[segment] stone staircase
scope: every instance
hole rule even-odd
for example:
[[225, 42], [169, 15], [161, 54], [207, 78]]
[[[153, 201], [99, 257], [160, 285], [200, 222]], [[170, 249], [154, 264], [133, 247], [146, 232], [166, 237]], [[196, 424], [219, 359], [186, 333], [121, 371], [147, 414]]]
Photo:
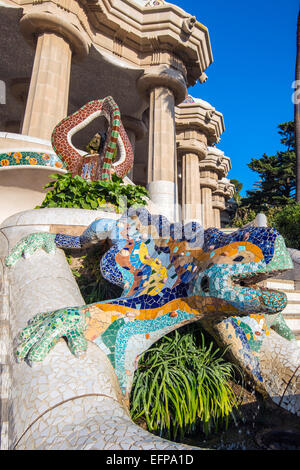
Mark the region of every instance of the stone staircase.
[[286, 322], [289, 327], [293, 332], [296, 337], [298, 343], [300, 346], [300, 290], [295, 290], [294, 285], [294, 281], [290, 280], [276, 279], [275, 278], [264, 281], [264, 286], [268, 288], [282, 291], [286, 293], [288, 300], [288, 304], [282, 313]]

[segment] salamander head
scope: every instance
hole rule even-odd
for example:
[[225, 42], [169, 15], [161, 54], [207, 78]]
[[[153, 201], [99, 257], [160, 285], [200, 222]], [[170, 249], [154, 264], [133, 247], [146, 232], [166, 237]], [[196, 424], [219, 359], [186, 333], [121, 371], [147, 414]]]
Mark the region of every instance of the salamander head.
[[238, 310], [238, 314], [243, 315], [255, 312], [272, 314], [283, 310], [288, 302], [284, 293], [259, 286], [257, 284], [282, 272], [293, 268], [293, 264], [282, 237], [273, 227], [248, 227], [227, 235], [217, 229], [209, 229], [205, 231], [205, 238], [203, 250], [197, 257], [200, 273], [194, 283], [192, 294], [202, 297], [210, 297], [224, 301]]

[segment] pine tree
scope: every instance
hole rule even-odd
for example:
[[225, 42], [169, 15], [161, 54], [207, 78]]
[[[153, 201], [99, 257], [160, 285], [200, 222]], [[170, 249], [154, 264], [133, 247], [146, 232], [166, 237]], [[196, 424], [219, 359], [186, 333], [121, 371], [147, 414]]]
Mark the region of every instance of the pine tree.
[[242, 199], [242, 206], [247, 206], [257, 212], [266, 212], [273, 207], [282, 207], [295, 199], [296, 181], [296, 166], [295, 143], [295, 130], [294, 121], [283, 123], [278, 126], [281, 142], [287, 149], [283, 151], [279, 151], [274, 155], [269, 156], [265, 153], [261, 158], [255, 159], [254, 157], [248, 165], [250, 169], [258, 173], [260, 178], [259, 182], [254, 185], [257, 189], [247, 191], [247, 197]]

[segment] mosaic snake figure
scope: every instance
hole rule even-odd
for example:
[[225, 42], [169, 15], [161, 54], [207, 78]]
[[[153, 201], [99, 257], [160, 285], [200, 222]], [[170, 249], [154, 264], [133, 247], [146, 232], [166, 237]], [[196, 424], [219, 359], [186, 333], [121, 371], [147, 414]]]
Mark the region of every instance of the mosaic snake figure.
[[[109, 96], [101, 100], [94, 100], [89, 102], [72, 114], [63, 119], [53, 130], [51, 140], [54, 151], [66, 165], [72, 176], [78, 175], [86, 179], [107, 181], [111, 179], [112, 172], [115, 172], [118, 177], [124, 178], [131, 168], [133, 164], [133, 153], [131, 145], [121, 121], [120, 110], [112, 97]], [[90, 155], [84, 155], [73, 146], [71, 142], [72, 136], [87, 125], [96, 118], [103, 115], [109, 121], [108, 134], [103, 152], [105, 157], [101, 158], [98, 154]], [[113, 159], [118, 146], [120, 154], [119, 160], [113, 164]]]
[[[80, 236], [46, 233], [36, 233], [23, 238], [14, 248], [6, 260], [7, 266], [12, 266], [22, 257], [30, 256], [40, 247], [48, 253], [55, 252], [56, 248], [80, 248], [101, 243], [108, 238], [113, 245], [101, 259], [101, 272], [108, 281], [123, 287], [123, 292], [120, 298], [77, 307], [69, 307], [36, 315], [19, 336], [16, 356], [18, 361], [27, 360], [30, 364], [41, 363], [62, 336], [66, 338], [71, 351], [77, 358], [85, 353], [90, 342], [95, 343], [108, 357], [115, 371], [123, 396], [128, 397], [140, 355], [162, 336], [183, 325], [198, 320], [216, 339], [222, 346], [229, 346], [234, 360], [240, 364], [262, 390], [285, 405], [283, 396], [288, 390], [290, 410], [299, 415], [299, 375], [292, 360], [290, 366], [287, 359], [296, 354], [300, 359], [300, 350], [296, 348], [293, 338], [280, 313], [287, 304], [285, 293], [257, 287], [255, 283], [293, 267], [282, 237], [276, 230], [270, 227], [241, 229], [229, 236], [216, 229], [204, 230], [195, 222], [185, 225], [171, 224], [162, 216], [154, 216], [143, 210], [131, 210], [118, 220], [108, 219], [95, 220]], [[89, 448], [104, 448], [90, 436], [86, 442], [93, 442]], [[287, 388], [286, 379], [289, 375], [291, 388]]]

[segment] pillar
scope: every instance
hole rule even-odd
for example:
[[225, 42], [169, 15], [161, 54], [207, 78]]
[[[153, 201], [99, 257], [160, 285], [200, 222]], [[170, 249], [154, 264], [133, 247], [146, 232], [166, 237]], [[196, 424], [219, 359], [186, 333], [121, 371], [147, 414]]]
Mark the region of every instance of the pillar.
[[23, 124], [22, 133], [23, 134], [49, 140], [53, 129], [67, 114], [69, 90], [71, 59], [72, 54], [69, 42], [53, 33], [44, 33], [38, 38], [33, 68]]
[[183, 219], [184, 223], [191, 221], [197, 221], [201, 224], [201, 201], [200, 182], [199, 163], [197, 154], [189, 153], [183, 154], [182, 163], [182, 201]]
[[[147, 132], [147, 128], [144, 122], [140, 119], [130, 116], [126, 115], [122, 115], [121, 119], [125, 130], [132, 146], [133, 152], [135, 157], [135, 148], [136, 142], [144, 138]], [[133, 181], [134, 179], [134, 164], [127, 176]]]
[[219, 193], [214, 193], [212, 197], [212, 202], [214, 221], [214, 227], [219, 228], [221, 228], [221, 219], [220, 215], [221, 213], [225, 208], [225, 200], [224, 196]]
[[175, 104], [182, 101], [185, 97], [187, 91], [184, 77], [180, 72], [166, 68], [156, 67], [151, 67], [138, 81], [138, 89], [149, 96], [149, 136], [148, 159], [148, 188], [151, 200], [159, 207], [161, 214], [165, 215], [171, 221], [175, 221], [179, 220], [178, 205], [177, 174], [176, 138], [175, 127]]
[[43, 12], [37, 13], [28, 13], [20, 20], [20, 30], [29, 42], [33, 44], [37, 36], [35, 56], [23, 122], [22, 134], [50, 140], [53, 128], [67, 115], [72, 54], [81, 59], [88, 54], [88, 45], [84, 37], [72, 24], [57, 16]]
[[213, 209], [212, 193], [217, 187], [217, 175], [213, 172], [207, 171], [203, 171], [202, 172], [200, 168], [200, 175], [201, 197], [203, 213], [202, 218], [204, 228], [215, 227], [215, 221]]

